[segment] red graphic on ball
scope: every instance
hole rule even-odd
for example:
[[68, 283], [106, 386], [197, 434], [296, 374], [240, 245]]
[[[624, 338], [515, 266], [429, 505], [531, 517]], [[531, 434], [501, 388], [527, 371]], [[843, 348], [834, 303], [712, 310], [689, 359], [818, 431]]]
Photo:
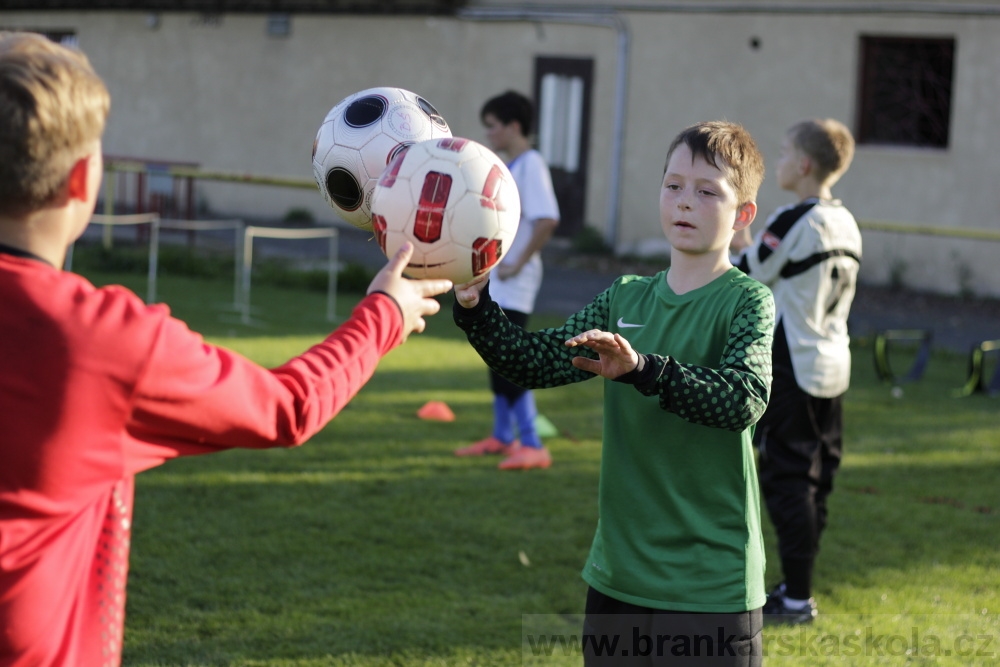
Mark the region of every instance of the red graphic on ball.
[[479, 276], [486, 272], [490, 269], [499, 261], [503, 254], [501, 239], [491, 239], [480, 237], [473, 242], [472, 266], [474, 276]]
[[468, 142], [468, 139], [451, 137], [442, 139], [437, 144], [440, 149], [456, 152], [461, 152]]
[[506, 210], [501, 202], [496, 199], [501, 185], [503, 181], [503, 173], [498, 165], [493, 165], [485, 180], [482, 192], [481, 203], [482, 207], [498, 211], [502, 211]]
[[[406, 154], [406, 149], [399, 150], [385, 169], [379, 179], [378, 184], [383, 187], [392, 187], [397, 179], [403, 160]], [[394, 151], [399, 149], [398, 145]]]
[[448, 201], [452, 185], [452, 177], [447, 174], [433, 171], [429, 171], [425, 176], [414, 221], [414, 236], [423, 243], [435, 243], [441, 238], [444, 218], [444, 211]]
[[384, 254], [386, 250], [386, 236], [387, 222], [383, 215], [376, 214], [372, 214], [372, 226], [375, 234], [376, 240]]

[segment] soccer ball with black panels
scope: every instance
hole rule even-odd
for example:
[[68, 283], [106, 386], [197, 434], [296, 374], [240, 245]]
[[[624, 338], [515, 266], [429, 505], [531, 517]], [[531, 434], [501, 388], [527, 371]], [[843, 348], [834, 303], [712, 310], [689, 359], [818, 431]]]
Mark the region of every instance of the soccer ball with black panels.
[[362, 229], [371, 230], [371, 199], [375, 185], [382, 172], [395, 155], [409, 145], [426, 139], [450, 137], [451, 131], [446, 121], [426, 99], [405, 89], [389, 87], [375, 87], [358, 92], [343, 99], [328, 112], [315, 137], [312, 153], [312, 167], [317, 186], [327, 202], [339, 216], [349, 223]]
[[396, 156], [384, 171], [375, 188], [372, 204], [373, 227], [378, 244], [385, 254], [391, 257], [407, 240], [414, 245], [414, 253], [404, 272], [412, 278], [448, 278], [458, 285], [491, 271], [509, 248], [517, 229], [520, 216], [520, 200], [515, 182], [504, 162], [487, 147], [469, 139], [454, 137], [428, 140], [414, 144]]

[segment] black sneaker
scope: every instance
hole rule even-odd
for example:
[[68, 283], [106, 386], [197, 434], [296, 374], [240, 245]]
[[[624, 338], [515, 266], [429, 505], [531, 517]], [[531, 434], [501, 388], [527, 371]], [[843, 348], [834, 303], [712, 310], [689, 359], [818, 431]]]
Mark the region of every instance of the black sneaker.
[[818, 613], [814, 599], [810, 598], [806, 606], [800, 609], [793, 609], [787, 606], [783, 595], [775, 592], [770, 595], [762, 610], [765, 625], [774, 625], [778, 624], [795, 625], [810, 623], [815, 619]]
[[786, 591], [786, 586], [785, 582], [782, 582], [777, 585], [769, 592], [767, 594], [767, 602], [769, 603], [773, 599], [777, 598], [779, 599], [783, 597]]

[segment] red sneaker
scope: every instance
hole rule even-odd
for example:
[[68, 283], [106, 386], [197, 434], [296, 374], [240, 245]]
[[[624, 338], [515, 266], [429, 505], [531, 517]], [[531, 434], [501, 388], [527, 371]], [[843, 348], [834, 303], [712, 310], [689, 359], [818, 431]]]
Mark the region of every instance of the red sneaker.
[[549, 451], [544, 447], [540, 448], [528, 447], [522, 446], [499, 464], [498, 468], [502, 470], [530, 469], [535, 468], [544, 469], [550, 467], [552, 460]]
[[508, 445], [505, 445], [495, 437], [491, 436], [471, 445], [455, 450], [454, 454], [461, 457], [466, 456], [472, 456], [495, 455], [501, 454], [506, 456], [518, 451], [521, 446], [519, 440], [515, 440]]

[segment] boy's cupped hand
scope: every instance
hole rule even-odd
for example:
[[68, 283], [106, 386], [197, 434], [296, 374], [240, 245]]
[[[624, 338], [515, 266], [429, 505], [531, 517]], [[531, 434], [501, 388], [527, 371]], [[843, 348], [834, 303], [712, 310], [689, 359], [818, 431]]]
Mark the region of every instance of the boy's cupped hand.
[[489, 278], [489, 273], [479, 276], [468, 282], [463, 284], [455, 285], [455, 297], [461, 307], [470, 309], [475, 307], [479, 302], [480, 296], [485, 286], [486, 282]]

